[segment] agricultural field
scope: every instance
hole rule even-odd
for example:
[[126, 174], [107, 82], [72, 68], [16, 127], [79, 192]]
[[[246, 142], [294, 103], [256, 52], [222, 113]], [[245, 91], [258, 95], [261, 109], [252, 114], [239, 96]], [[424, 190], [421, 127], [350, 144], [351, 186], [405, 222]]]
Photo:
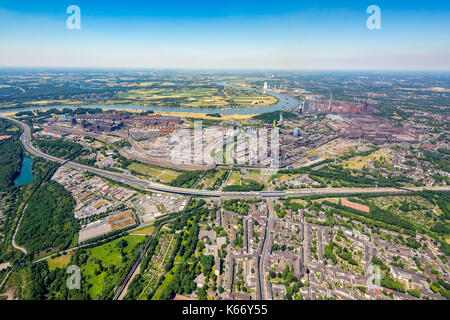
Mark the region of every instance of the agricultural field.
[[249, 88], [257, 88], [259, 87], [251, 83], [248, 82], [238, 81], [239, 80], [235, 81], [228, 82], [229, 85], [233, 86]]
[[217, 94], [217, 90], [214, 88], [204, 88], [200, 87], [196, 88], [183, 87], [175, 88], [169, 87], [171, 88], [159, 88], [130, 90], [125, 92], [118, 93], [116, 98], [137, 101], [151, 101], [156, 103], [161, 102], [164, 100], [174, 101], [178, 99], [183, 102], [183, 104], [194, 107], [194, 106], [211, 105], [219, 107], [228, 105], [222, 97]]
[[191, 107], [221, 107], [244, 106], [250, 107], [253, 106], [263, 106], [275, 104], [278, 100], [274, 97], [256, 92], [228, 88], [205, 86], [185, 86], [181, 87], [165, 86], [166, 87], [134, 89], [118, 93], [115, 97], [118, 101], [137, 102], [145, 104], [147, 103], [155, 105], [164, 104], [176, 104], [180, 106]]
[[[191, 112], [193, 113], [185, 112], [160, 112], [158, 113], [164, 116], [172, 116], [190, 119], [216, 120], [226, 121], [227, 120], [239, 120], [243, 122], [246, 120], [256, 115], [252, 114], [235, 114], [229, 115], [221, 114], [220, 118], [204, 113], [197, 113]], [[188, 121], [187, 119], [186, 123], [190, 123]]]
[[30, 104], [35, 105], [55, 105], [59, 104], [64, 105], [79, 105], [84, 104], [84, 102], [79, 100], [61, 99], [55, 99], [51, 100], [44, 100], [34, 101], [30, 102]]

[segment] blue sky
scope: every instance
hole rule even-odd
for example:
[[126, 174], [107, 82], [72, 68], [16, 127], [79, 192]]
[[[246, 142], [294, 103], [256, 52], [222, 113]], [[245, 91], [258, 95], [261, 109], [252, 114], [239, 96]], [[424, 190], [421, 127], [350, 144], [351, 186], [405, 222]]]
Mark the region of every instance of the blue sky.
[[[175, 68], [304, 69], [419, 70], [450, 70], [450, 1], [302, 1], [267, 0], [255, 1], [216, 0], [210, 1], [135, 1], [84, 1], [0, 1], [0, 66], [13, 66]], [[81, 8], [81, 30], [66, 29], [66, 8], [73, 3]], [[367, 30], [367, 7], [374, 4], [381, 8], [381, 30]]]

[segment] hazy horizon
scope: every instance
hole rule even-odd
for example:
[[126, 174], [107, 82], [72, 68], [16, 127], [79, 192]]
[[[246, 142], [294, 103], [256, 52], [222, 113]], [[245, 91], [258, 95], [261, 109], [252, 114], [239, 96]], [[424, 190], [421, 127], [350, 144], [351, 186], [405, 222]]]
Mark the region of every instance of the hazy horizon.
[[101, 72], [114, 71], [131, 71], [135, 72], [158, 71], [179, 71], [202, 72], [240, 72], [281, 73], [309, 72], [314, 73], [331, 73], [329, 72], [343, 73], [347, 72], [350, 73], [354, 72], [363, 73], [365, 72], [370, 73], [450, 73], [450, 69], [446, 70], [438, 70], [390, 69], [277, 69], [251, 68], [247, 69], [241, 68], [205, 68], [173, 67], [127, 67], [105, 66], [97, 67], [75, 66], [25, 66], [4, 66], [0, 65], [0, 71], [5, 70], [41, 71], [97, 71]]
[[[350, 4], [337, 1], [324, 1], [312, 4], [306, 1], [238, 1], [234, 0], [218, 2], [196, 1], [141, 2], [132, 0], [126, 2], [94, 1], [22, 1], [18, 3], [0, 3], [0, 27], [7, 32], [0, 33], [0, 67], [47, 68], [132, 69], [243, 70], [310, 71], [450, 71], [450, 3], [442, 1], [382, 1], [372, 2], [356, 0]], [[72, 31], [66, 27], [66, 21], [70, 15], [66, 13], [67, 6], [77, 4], [81, 10], [81, 29]], [[370, 15], [365, 11], [373, 3], [381, 8], [381, 30], [368, 30], [366, 21]]]

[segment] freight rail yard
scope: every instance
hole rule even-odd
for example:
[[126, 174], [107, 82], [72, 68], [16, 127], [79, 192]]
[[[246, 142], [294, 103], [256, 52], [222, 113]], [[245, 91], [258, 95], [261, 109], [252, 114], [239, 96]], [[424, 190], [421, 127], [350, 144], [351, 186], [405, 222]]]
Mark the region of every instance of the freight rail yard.
[[[116, 113], [112, 114], [79, 115], [71, 118], [64, 117], [48, 119], [42, 126], [44, 130], [38, 134], [56, 138], [67, 138], [69, 134], [90, 137], [110, 143], [121, 144], [121, 153], [125, 156], [141, 160], [147, 158], [147, 162], [158, 165], [170, 163], [170, 167], [184, 169], [200, 169], [200, 164], [210, 165], [213, 160], [217, 164], [225, 163], [229, 165], [252, 165], [256, 167], [263, 167], [269, 164], [251, 160], [248, 143], [243, 150], [237, 150], [232, 141], [247, 133], [234, 125], [228, 128], [222, 126], [227, 122], [216, 120], [217, 124], [204, 128], [200, 137], [192, 134], [192, 122], [188, 119], [158, 115], [134, 116]], [[427, 134], [423, 129], [393, 127], [390, 122], [381, 117], [366, 115], [335, 115], [329, 114], [325, 118], [321, 115], [311, 116], [295, 119], [277, 120], [277, 129], [280, 135], [281, 167], [308, 165], [320, 158], [313, 155], [329, 143], [339, 138], [341, 152], [356, 146], [354, 140], [358, 140], [358, 145], [374, 143], [379, 145], [397, 143], [405, 143], [418, 144], [426, 138]], [[193, 148], [201, 142], [206, 156], [199, 158]], [[207, 157], [212, 154], [218, 153], [226, 143], [225, 158]], [[177, 148], [184, 150], [191, 148], [191, 153], [175, 152]], [[224, 142], [218, 145], [217, 138], [218, 131]], [[231, 159], [246, 159], [237, 163]], [[272, 130], [273, 126], [267, 125], [267, 130]], [[184, 161], [186, 166], [176, 165]]]
[[[285, 1], [132, 1], [38, 1], [1, 1], [0, 65], [0, 305], [18, 314], [20, 301], [35, 300], [44, 316], [66, 317], [54, 309], [58, 301], [89, 301], [69, 312], [91, 317], [90, 304], [105, 319], [105, 311], [156, 317], [161, 313], [166, 319], [283, 319], [306, 316], [311, 306], [312, 315], [336, 314], [368, 314], [407, 320], [416, 308], [438, 315], [438, 307], [450, 298], [450, 1]], [[138, 301], [134, 307], [125, 309], [117, 300]], [[403, 304], [406, 308], [383, 308], [394, 303]], [[376, 306], [364, 305], [376, 300]], [[50, 310], [42, 310], [51, 301]]]
[[[117, 111], [88, 108], [68, 108], [18, 112], [9, 118], [21, 130], [20, 141], [37, 169], [44, 165], [58, 167], [50, 181], [65, 190], [67, 199], [73, 200], [73, 237], [68, 236], [64, 246], [33, 251], [34, 263], [47, 263], [52, 270], [61, 270], [72, 261], [83, 261], [83, 282], [90, 299], [158, 299], [289, 300], [347, 299], [374, 300], [448, 299], [447, 285], [450, 281], [448, 263], [447, 207], [450, 178], [448, 171], [449, 139], [436, 128], [446, 125], [446, 115], [421, 113], [411, 115], [398, 107], [392, 114], [367, 102], [326, 101], [319, 95], [288, 109], [243, 117], [223, 116], [219, 114], [161, 114], [148, 111]], [[262, 159], [255, 155], [255, 146], [268, 132], [267, 156], [279, 157], [279, 167], [270, 170], [271, 159]], [[20, 235], [7, 241], [23, 253], [30, 252], [30, 245], [22, 243]], [[267, 86], [266, 93], [292, 90], [288, 85]], [[1, 132], [14, 140], [14, 130]]]
[[[431, 164], [427, 156], [447, 147], [445, 140], [439, 141], [437, 147], [426, 143], [435, 136], [422, 126], [413, 125], [409, 127], [393, 126], [392, 122], [383, 117], [363, 114], [339, 114], [314, 112], [303, 113], [303, 108], [294, 112], [275, 112], [270, 122], [262, 122], [256, 118], [231, 121], [217, 119], [203, 127], [200, 135], [192, 131], [197, 125], [194, 119], [154, 114], [108, 112], [76, 114], [72, 116], [42, 113], [42, 119], [34, 125], [34, 136], [46, 139], [67, 140], [81, 145], [90, 152], [80, 156], [81, 163], [146, 178], [152, 181], [170, 184], [185, 170], [191, 171], [216, 169], [264, 169], [271, 163], [251, 156], [252, 146], [247, 142], [240, 150], [236, 142], [253, 129], [261, 128], [278, 132], [280, 169], [289, 170], [296, 168], [315, 166], [325, 161], [341, 164], [351, 170], [367, 170], [385, 178], [391, 175], [401, 176], [405, 170], [414, 171], [413, 178], [429, 185], [439, 185], [436, 174], [443, 177], [449, 175], [442, 170], [423, 170]], [[245, 184], [251, 180], [261, 184], [261, 190], [292, 188], [296, 189], [308, 186], [321, 187], [330, 186], [330, 182], [315, 174], [270, 176], [259, 171], [250, 175], [241, 170], [241, 179], [236, 179], [233, 174], [224, 172], [220, 174], [220, 184], [206, 180], [199, 182], [199, 188], [220, 190], [225, 187]], [[425, 155], [416, 163], [413, 155], [418, 152]], [[268, 157], [274, 151], [268, 148]], [[202, 152], [198, 152], [198, 146], [202, 147]]]

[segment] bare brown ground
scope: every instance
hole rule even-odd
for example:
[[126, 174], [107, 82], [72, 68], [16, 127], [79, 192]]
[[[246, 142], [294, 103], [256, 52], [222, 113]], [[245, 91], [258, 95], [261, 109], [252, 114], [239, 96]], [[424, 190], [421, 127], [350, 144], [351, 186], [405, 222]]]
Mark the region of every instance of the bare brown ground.
[[6, 296], [7, 298], [7, 300], [14, 300], [14, 289], [12, 286], [10, 287], [6, 290], [4, 294], [0, 295], [2, 296]]

